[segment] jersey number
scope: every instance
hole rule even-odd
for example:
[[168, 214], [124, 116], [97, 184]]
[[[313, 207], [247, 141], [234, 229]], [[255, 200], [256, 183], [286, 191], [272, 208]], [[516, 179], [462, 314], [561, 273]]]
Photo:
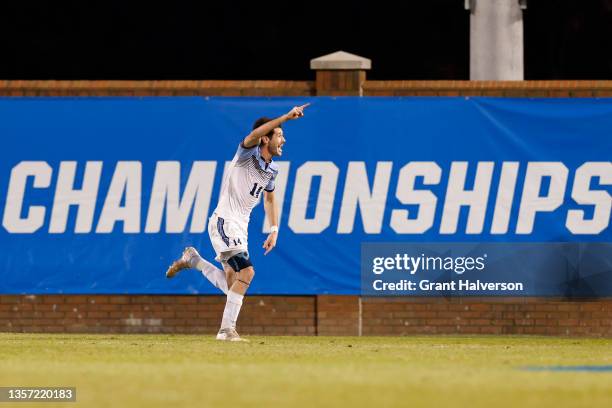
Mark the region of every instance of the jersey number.
[[254, 183], [254, 185], [252, 189], [249, 193], [250, 195], [256, 197], [254, 198], [259, 198], [259, 193], [260, 195], [262, 188], [263, 190], [263, 186], [259, 186], [258, 188], [258, 183]]

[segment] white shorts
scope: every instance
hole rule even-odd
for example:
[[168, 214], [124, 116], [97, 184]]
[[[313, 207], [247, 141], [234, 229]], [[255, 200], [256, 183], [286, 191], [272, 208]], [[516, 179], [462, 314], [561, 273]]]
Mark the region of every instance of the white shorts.
[[209, 218], [208, 231], [211, 242], [216, 253], [216, 261], [224, 263], [231, 257], [241, 252], [248, 252], [248, 239], [247, 226], [233, 220], [220, 217], [214, 212], [213, 215]]

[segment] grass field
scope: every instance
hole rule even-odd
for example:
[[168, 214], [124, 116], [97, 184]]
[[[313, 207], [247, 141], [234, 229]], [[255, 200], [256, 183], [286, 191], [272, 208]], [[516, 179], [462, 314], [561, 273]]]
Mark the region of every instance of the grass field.
[[[165, 335], [82, 335], [12, 334], [0, 333], [0, 386], [77, 386], [77, 403], [47, 404], [43, 406], [90, 407], [326, 407], [398, 406], [541, 407], [583, 406], [588, 407], [612, 407], [612, 372], [557, 372], [524, 370], [525, 366], [571, 365], [612, 365], [612, 340], [527, 337], [404, 337], [400, 338], [302, 337], [251, 337], [249, 344], [217, 342], [211, 336]], [[41, 406], [40, 404], [20, 403], [18, 407]]]

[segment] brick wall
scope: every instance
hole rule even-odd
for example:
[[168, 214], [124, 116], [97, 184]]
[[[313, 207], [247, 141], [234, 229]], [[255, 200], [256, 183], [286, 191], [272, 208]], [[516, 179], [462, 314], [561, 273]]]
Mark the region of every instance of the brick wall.
[[[612, 337], [612, 299], [573, 300], [538, 298], [360, 298], [353, 296], [247, 296], [239, 322], [240, 330], [246, 334], [347, 335], [460, 334], [529, 334]], [[317, 81], [0, 81], [0, 96], [283, 96], [344, 95], [391, 96], [495, 96], [518, 97], [612, 97], [612, 81], [366, 81], [365, 73], [325, 72], [317, 75]], [[217, 296], [70, 296], [56, 295], [34, 296], [14, 296], [0, 295], [0, 331], [37, 332], [216, 333], [223, 309], [224, 298]]]
[[[245, 334], [271, 335], [387, 335], [440, 334], [516, 334], [612, 337], [612, 299], [569, 300], [541, 298], [428, 298], [421, 297], [381, 298], [359, 298], [355, 296], [327, 296], [247, 296], [239, 320], [239, 330]], [[26, 296], [1, 295], [0, 300], [0, 331], [13, 332], [154, 333], [191, 333], [212, 334], [217, 332], [226, 298], [219, 296], [188, 296], [58, 295]]]
[[360, 86], [364, 96], [495, 96], [518, 97], [612, 97], [612, 80], [584, 81], [405, 81], [384, 81], [366, 80], [364, 71], [354, 73], [339, 70], [334, 78], [324, 74], [329, 72], [321, 72], [316, 81], [174, 81], [74, 81], [0, 80], [0, 96], [312, 96], [317, 94], [317, 88], [326, 88], [325, 94], [340, 95], [358, 95]]
[[182, 80], [162, 81], [124, 81], [120, 80], [106, 81], [89, 81], [85, 80], [73, 81], [35, 80], [0, 80], [0, 96], [310, 96], [315, 94], [314, 81], [220, 81], [186, 81]]
[[498, 297], [430, 298], [366, 298], [362, 302], [363, 335], [448, 334], [513, 334], [612, 337], [612, 299], [600, 299], [568, 300], [549, 298], [508, 298]]
[[[225, 302], [225, 296], [200, 296], [78, 295], [0, 295], [0, 331], [21, 332], [155, 333], [217, 333]], [[315, 297], [309, 296], [276, 297], [272, 296], [254, 296], [246, 298], [240, 317], [240, 327], [243, 332], [252, 334], [311, 335], [316, 333], [316, 314]]]
[[612, 80], [586, 81], [563, 81], [555, 80], [553, 81], [366, 81], [363, 86], [363, 95], [368, 96], [490, 96], [513, 97], [612, 97]]

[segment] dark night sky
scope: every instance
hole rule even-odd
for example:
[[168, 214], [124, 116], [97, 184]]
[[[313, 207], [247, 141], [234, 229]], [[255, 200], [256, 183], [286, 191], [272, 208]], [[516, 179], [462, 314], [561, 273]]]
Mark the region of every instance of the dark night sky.
[[[314, 79], [308, 60], [340, 49], [371, 58], [374, 66], [367, 76], [373, 79], [469, 79], [469, 13], [463, 9], [463, 0], [371, 1], [366, 5], [356, 2], [286, 2], [281, 6], [270, 6], [257, 2], [222, 1], [172, 2], [144, 7], [125, 1], [110, 0], [103, 2], [76, 1], [63, 3], [10, 0], [0, 5], [0, 79]], [[525, 79], [612, 79], [612, 0], [528, 0], [528, 8], [524, 13], [525, 35]]]

